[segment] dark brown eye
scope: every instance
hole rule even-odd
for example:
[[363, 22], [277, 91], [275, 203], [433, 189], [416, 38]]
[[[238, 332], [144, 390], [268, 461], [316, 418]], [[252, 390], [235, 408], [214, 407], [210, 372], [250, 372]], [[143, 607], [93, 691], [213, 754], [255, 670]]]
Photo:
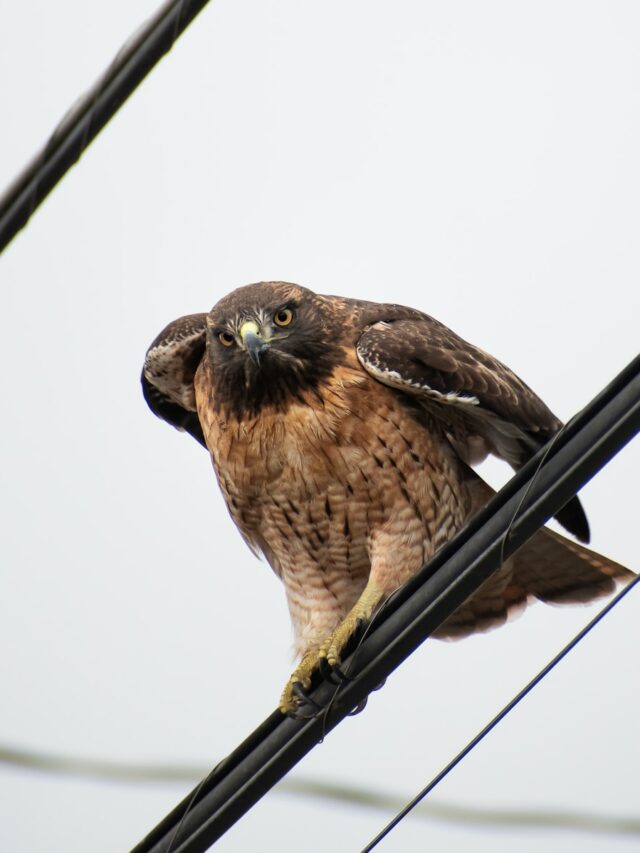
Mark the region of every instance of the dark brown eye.
[[282, 327], [286, 327], [292, 322], [293, 318], [293, 313], [291, 309], [287, 308], [283, 308], [276, 312], [274, 316], [274, 321], [278, 326]]
[[228, 332], [224, 331], [219, 333], [218, 337], [220, 341], [225, 347], [229, 347], [233, 345], [235, 341], [234, 336]]

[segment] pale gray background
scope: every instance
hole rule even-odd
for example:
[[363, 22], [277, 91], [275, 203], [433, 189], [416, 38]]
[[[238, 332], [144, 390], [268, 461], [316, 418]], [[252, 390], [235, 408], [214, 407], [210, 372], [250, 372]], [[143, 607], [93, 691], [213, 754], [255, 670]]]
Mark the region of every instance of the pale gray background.
[[[182, 313], [206, 310], [225, 292], [253, 280], [283, 278], [326, 292], [411, 304], [432, 314], [515, 368], [563, 419], [570, 417], [634, 356], [638, 345], [640, 196], [639, 5], [635, 2], [426, 2], [217, 0], [206, 9], [69, 174], [2, 258], [0, 297], [3, 418], [1, 440], [0, 740], [29, 748], [115, 759], [215, 763], [271, 712], [290, 669], [290, 629], [280, 582], [246, 550], [227, 515], [203, 448], [150, 416], [139, 392], [138, 375], [146, 346], [164, 324]], [[639, 754], [637, 666], [639, 593], [634, 594], [436, 791], [434, 801], [502, 807], [552, 807], [637, 815]], [[365, 713], [342, 726], [296, 770], [307, 777], [364, 784], [408, 796], [421, 786], [594, 613], [594, 609], [537, 607], [502, 630], [457, 644], [428, 643], [373, 696]], [[34, 153], [74, 98], [93, 81], [158, 0], [0, 2], [0, 186], [4, 186]], [[0, 768], [0, 848], [4, 851], [116, 851], [132, 846], [191, 786], [145, 787], [70, 781]], [[271, 794], [219, 843], [220, 850], [358, 850], [390, 816]], [[628, 448], [583, 491], [596, 549], [639, 569], [637, 484], [640, 444]], [[474, 851], [631, 849], [637, 842], [558, 833], [526, 835], [407, 820], [379, 849]]]

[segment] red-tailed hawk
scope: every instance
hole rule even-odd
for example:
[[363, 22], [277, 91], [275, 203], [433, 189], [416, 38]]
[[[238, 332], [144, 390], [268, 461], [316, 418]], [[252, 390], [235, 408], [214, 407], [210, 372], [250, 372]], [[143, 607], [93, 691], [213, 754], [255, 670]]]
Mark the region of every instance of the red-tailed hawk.
[[[339, 666], [342, 651], [357, 628], [494, 494], [470, 467], [492, 452], [517, 469], [560, 429], [562, 423], [512, 371], [429, 316], [411, 308], [318, 295], [295, 284], [276, 282], [247, 285], [226, 296], [207, 314], [188, 315], [168, 325], [148, 348], [142, 376], [144, 395], [153, 413], [189, 433], [208, 449], [229, 511], [249, 547], [264, 556], [284, 584], [300, 662], [283, 692], [280, 707], [285, 714], [298, 711], [317, 667], [326, 674]], [[436, 637], [459, 637], [504, 623], [510, 613], [535, 598], [550, 602], [582, 602], [613, 592], [616, 580], [633, 576], [627, 569], [543, 528], [437, 631]], [[580, 540], [589, 541], [588, 523], [578, 499], [574, 497], [555, 517]]]

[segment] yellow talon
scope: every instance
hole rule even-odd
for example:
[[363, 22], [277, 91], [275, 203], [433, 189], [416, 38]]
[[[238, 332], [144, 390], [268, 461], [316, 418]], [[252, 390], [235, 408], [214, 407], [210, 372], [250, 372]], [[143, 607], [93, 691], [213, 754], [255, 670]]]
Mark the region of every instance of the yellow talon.
[[352, 609], [335, 631], [324, 642], [319, 649], [307, 652], [303, 657], [299, 665], [291, 676], [282, 694], [279, 705], [280, 710], [285, 714], [296, 713], [301, 703], [295, 692], [295, 685], [299, 683], [304, 690], [310, 689], [312, 673], [318, 668], [321, 660], [325, 659], [330, 667], [338, 667], [341, 662], [341, 654], [352, 636], [360, 624], [368, 622], [382, 597], [381, 593], [377, 588], [368, 586], [364, 591]]

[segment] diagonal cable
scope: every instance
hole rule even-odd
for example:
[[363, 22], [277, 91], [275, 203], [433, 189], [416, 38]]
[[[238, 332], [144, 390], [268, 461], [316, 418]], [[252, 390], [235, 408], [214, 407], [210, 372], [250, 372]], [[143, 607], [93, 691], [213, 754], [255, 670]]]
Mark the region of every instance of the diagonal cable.
[[466, 757], [556, 666], [563, 659], [590, 633], [593, 628], [611, 612], [614, 608], [640, 581], [640, 575], [638, 575], [622, 589], [541, 671], [537, 673], [519, 693], [511, 700], [413, 799], [409, 801], [366, 847], [360, 853], [369, 853]]
[[26, 224], [37, 207], [77, 160], [92, 141], [160, 59], [170, 50], [176, 40], [210, 0], [169, 0], [132, 35], [119, 51], [109, 67], [98, 80], [70, 109], [56, 128], [47, 143], [0, 198], [0, 253]]
[[508, 558], [560, 508], [640, 430], [640, 356], [630, 363], [593, 401], [568, 424], [558, 439], [535, 455], [461, 532], [439, 550], [433, 559], [401, 589], [380, 614], [354, 656], [346, 661], [350, 676], [335, 696], [335, 686], [320, 682], [312, 692], [313, 701], [326, 710], [306, 721], [286, 718], [277, 710], [223, 761], [136, 846], [134, 853], [200, 853], [212, 845], [343, 719], [470, 596], [497, 569], [502, 558]]

